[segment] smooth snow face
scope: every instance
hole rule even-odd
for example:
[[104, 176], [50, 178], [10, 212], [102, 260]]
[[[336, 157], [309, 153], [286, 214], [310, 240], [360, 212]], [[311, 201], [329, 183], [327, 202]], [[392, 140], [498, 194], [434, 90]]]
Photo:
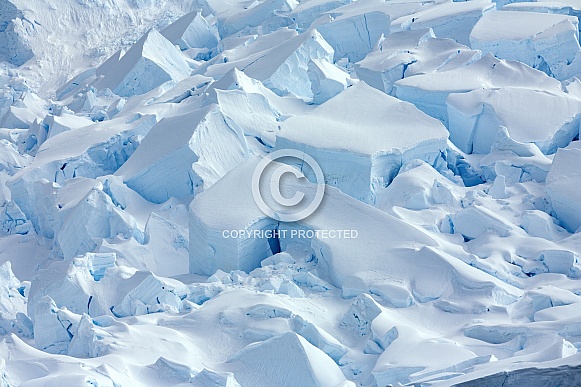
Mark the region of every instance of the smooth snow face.
[[449, 118], [450, 138], [460, 149], [467, 153], [476, 153], [489, 154], [500, 127], [506, 127], [510, 138], [520, 143], [535, 143], [543, 153], [548, 154], [554, 153], [558, 148], [568, 145], [579, 133], [580, 123], [581, 101], [564, 92], [550, 92], [518, 88], [506, 87], [499, 89], [482, 89], [460, 94], [450, 94], [446, 100]]
[[474, 0], [476, 1], [456, 2], [445, 2], [418, 12], [393, 20], [390, 27], [392, 32], [400, 30], [415, 30], [419, 29], [432, 28], [437, 37], [442, 38], [449, 38], [454, 40], [463, 45], [470, 45], [469, 33], [482, 16], [495, 8], [495, 4], [488, 0]]
[[211, 185], [227, 172], [247, 157], [246, 143], [241, 133], [226, 124], [224, 116], [216, 105], [211, 106], [183, 115], [165, 118], [152, 128], [151, 136], [147, 136], [139, 150], [115, 173], [122, 176], [127, 185], [148, 200], [155, 203], [163, 203], [171, 197], [180, 198], [197, 193]]
[[469, 65], [452, 70], [427, 74], [422, 74], [397, 81], [394, 85], [394, 94], [397, 98], [414, 103], [418, 108], [433, 117], [437, 118], [447, 125], [448, 119], [446, 108], [446, 98], [451, 93], [463, 93], [474, 90], [484, 88], [518, 87], [551, 91], [563, 91], [560, 82], [539, 71], [533, 69], [519, 62], [502, 60], [497, 59], [488, 53], [477, 61]]
[[[580, 366], [581, 272], [580, 142], [581, 56], [577, 39], [581, 9], [575, 1], [516, 3], [495, 11], [491, 1], [275, 0], [93, 0], [0, 0], [0, 385], [198, 386], [356, 386], [489, 384], [522, 385], [579, 384], [574, 377]], [[311, 215], [291, 223], [269, 218], [257, 204], [253, 179], [258, 165], [286, 147], [303, 153], [292, 162], [283, 158], [266, 166], [258, 192], [279, 218], [289, 210], [273, 194], [277, 179], [283, 200], [302, 192], [301, 211], [321, 192], [322, 201]], [[328, 186], [315, 185], [307, 153], [320, 162]], [[299, 169], [307, 178], [292, 178]]]
[[365, 84], [360, 82], [319, 107], [309, 114], [288, 119], [281, 126], [281, 130], [277, 136], [276, 149], [298, 149], [311, 155], [320, 164], [328, 184], [336, 187], [357, 199], [369, 202], [374, 200], [374, 186], [383, 186], [389, 184], [403, 162], [413, 158], [423, 159], [434, 164], [444, 149], [448, 134], [446, 130], [438, 121], [428, 117], [412, 105], [388, 96]]
[[173, 44], [152, 28], [126, 53], [122, 56], [114, 70], [108, 72], [93, 85], [97, 88], [102, 89], [108, 88], [120, 96], [127, 96], [143, 94], [168, 81], [180, 81], [190, 74], [190, 69], [187, 63]]
[[509, 13], [497, 11], [489, 13], [476, 24], [470, 34], [470, 41], [471, 47], [504, 59], [517, 60], [530, 66], [541, 70], [560, 79], [566, 79], [580, 70], [579, 59], [574, 59], [580, 54], [578, 18], [572, 16], [544, 13], [522, 12], [513, 12]]
[[179, 46], [181, 50], [186, 50], [192, 48], [205, 48], [209, 50], [214, 49], [218, 43], [218, 39], [217, 34], [213, 31], [205, 18], [199, 12], [192, 12], [183, 16], [179, 19], [161, 31], [161, 34], [171, 42]]
[[356, 63], [354, 67], [359, 78], [372, 86], [389, 94], [393, 94], [393, 84], [400, 79], [414, 75], [450, 70], [470, 64], [481, 57], [480, 51], [472, 50], [449, 39], [436, 39], [433, 30], [427, 30], [408, 30], [389, 34], [379, 45], [379, 49], [370, 53], [362, 60]]
[[580, 175], [578, 166], [581, 159], [581, 149], [577, 146], [572, 146], [558, 151], [557, 152], [547, 178], [547, 186], [546, 191], [552, 207], [561, 223], [569, 231], [574, 232], [581, 227], [581, 208], [579, 205], [579, 192], [578, 187]]

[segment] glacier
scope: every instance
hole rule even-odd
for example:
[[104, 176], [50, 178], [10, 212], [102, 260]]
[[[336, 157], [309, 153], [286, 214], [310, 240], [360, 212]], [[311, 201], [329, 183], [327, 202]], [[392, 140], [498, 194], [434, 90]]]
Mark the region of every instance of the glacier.
[[316, 386], [577, 385], [579, 368], [581, 284], [581, 210], [579, 193], [581, 82], [578, 6], [574, 1], [556, 2], [375, 0], [90, 0], [0, 0], [0, 386]]

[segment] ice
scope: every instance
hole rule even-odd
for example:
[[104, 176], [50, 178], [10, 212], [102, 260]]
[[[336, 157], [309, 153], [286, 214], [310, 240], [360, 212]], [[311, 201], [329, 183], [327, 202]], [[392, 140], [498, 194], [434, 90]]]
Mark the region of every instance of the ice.
[[454, 231], [461, 234], [468, 239], [475, 239], [487, 232], [493, 232], [502, 237], [506, 237], [513, 229], [512, 225], [486, 208], [475, 206], [471, 206], [452, 215], [451, 218], [452, 226]]
[[156, 122], [155, 116], [147, 115], [142, 117], [137, 116], [135, 120], [122, 118], [92, 125], [63, 133], [48, 140], [44, 143], [31, 164], [19, 171], [6, 183], [12, 194], [12, 198], [31, 222], [39, 234], [52, 238], [52, 233], [40, 230], [49, 230], [53, 227], [42, 227], [39, 218], [46, 216], [36, 210], [37, 203], [49, 199], [42, 196], [44, 188], [39, 191], [43, 181], [62, 183], [66, 179], [83, 176], [92, 178], [101, 175], [114, 173], [134, 151], [141, 139]]
[[[40, 270], [32, 282], [27, 307], [35, 325], [43, 322], [36, 318], [36, 311], [39, 307], [45, 315], [56, 307], [63, 308], [78, 315], [87, 314], [93, 317], [112, 315], [122, 317], [167, 311], [178, 312], [182, 309], [182, 297], [185, 298], [186, 290], [184, 285], [177, 281], [155, 276], [151, 272], [139, 271], [115, 265], [114, 254], [89, 254], [70, 260], [55, 262], [46, 269]], [[50, 303], [45, 301], [50, 297]], [[49, 308], [49, 304], [56, 305]]]
[[415, 13], [401, 17], [392, 21], [390, 27], [391, 31], [406, 30], [411, 30], [431, 28], [438, 38], [447, 38], [452, 39], [466, 46], [470, 45], [469, 36], [471, 30], [480, 19], [495, 7], [494, 3], [488, 0], [474, 0], [476, 1], [456, 2], [445, 2]]
[[210, 101], [215, 93], [215, 102], [219, 104], [227, 122], [231, 127], [238, 128], [247, 136], [256, 138], [260, 142], [270, 147], [274, 147], [276, 133], [278, 129], [279, 122], [284, 118], [286, 111], [280, 107], [280, 97], [265, 87], [262, 83], [247, 76], [235, 67], [221, 79], [210, 86], [208, 92]]
[[362, 60], [356, 63], [354, 67], [359, 78], [374, 87], [392, 95], [393, 83], [398, 80], [412, 75], [451, 70], [455, 68], [465, 66], [481, 58], [481, 53], [448, 39], [437, 39], [432, 30], [419, 30], [407, 30], [390, 34], [380, 43], [379, 49], [370, 53]]
[[[516, 3], [495, 12], [493, 2], [346, 0], [111, 0], [79, 1], [0, 0], [0, 381], [0, 385], [91, 385], [95, 386], [198, 385], [216, 386], [279, 385], [381, 386], [386, 385], [525, 385], [578, 384], [581, 288], [581, 209], [577, 206], [581, 85], [579, 80], [578, 3]], [[323, 185], [316, 185], [306, 154], [320, 162], [327, 182], [320, 205], [312, 214], [295, 222], [280, 221], [289, 209], [268, 195], [269, 171], [285, 172], [279, 187], [284, 198], [303, 192], [306, 205]], [[283, 158], [267, 166], [258, 191], [275, 215], [257, 206], [252, 181], [258, 163], [275, 150], [298, 149], [298, 159]], [[474, 25], [474, 35], [504, 38], [489, 41], [523, 61], [501, 59], [466, 45]], [[478, 33], [480, 26], [497, 17], [508, 20]], [[307, 178], [294, 179], [289, 173], [299, 169]]]
[[218, 373], [211, 371], [207, 369], [204, 369], [193, 378], [192, 381], [196, 386], [205, 387], [240, 387], [240, 384], [237, 382], [232, 373]]
[[31, 313], [35, 322], [34, 327], [35, 333], [34, 337], [37, 347], [42, 350], [50, 353], [59, 354], [66, 354], [68, 351], [68, 346], [73, 334], [68, 329], [72, 324], [66, 319], [66, 315], [62, 316], [64, 320], [60, 320], [63, 309], [59, 309], [53, 300], [48, 296], [44, 296], [34, 304], [34, 308]]
[[437, 118], [447, 125], [448, 119], [446, 108], [446, 98], [451, 93], [464, 93], [478, 89], [489, 89], [507, 87], [515, 87], [545, 90], [549, 92], [562, 91], [562, 87], [559, 81], [516, 61], [500, 60], [488, 54], [477, 61], [469, 65], [452, 70], [418, 75], [396, 81], [394, 85], [394, 94], [397, 98], [414, 103], [418, 108], [433, 117]]
[[6, 112], [2, 112], [0, 116], [0, 127], [11, 129], [19, 128], [26, 129], [30, 128], [36, 120], [42, 119], [47, 113], [47, 104], [38, 96], [29, 90], [13, 90], [11, 94], [13, 94], [11, 97], [12, 101]]
[[12, 272], [11, 263], [8, 261], [0, 266], [0, 334], [11, 333], [15, 327], [19, 325], [18, 321], [19, 315], [25, 313], [26, 307], [26, 300], [24, 296], [24, 288]]
[[301, 2], [290, 12], [289, 17], [296, 23], [299, 28], [306, 29], [318, 18], [324, 13], [348, 4], [352, 2], [351, 0], [310, 0]]
[[220, 78], [234, 67], [243, 70], [246, 75], [260, 81], [267, 87], [279, 95], [290, 93], [300, 98], [311, 100], [313, 95], [307, 69], [308, 63], [314, 59], [321, 59], [329, 62], [333, 61], [333, 50], [316, 29], [311, 29], [299, 34], [293, 30], [283, 28], [261, 39], [250, 39], [250, 43], [238, 50], [224, 51], [209, 62], [207, 67], [203, 66], [197, 71], [211, 77]]
[[28, 60], [32, 58], [33, 54], [28, 38], [32, 26], [30, 21], [26, 19], [23, 13], [16, 5], [11, 2], [3, 2], [1, 6], [2, 16], [2, 23], [0, 26], [0, 40], [4, 43], [0, 49], [0, 61], [7, 62], [19, 66], [23, 64]]
[[402, 163], [411, 159], [422, 159], [431, 164], [435, 164], [446, 147], [447, 131], [439, 122], [421, 113], [413, 105], [397, 100], [361, 82], [346, 90], [308, 114], [291, 118], [283, 122], [277, 136], [276, 149], [297, 149], [311, 155], [321, 167], [326, 178], [326, 184], [337, 187], [354, 198], [370, 203], [375, 202], [375, 192], [378, 187], [387, 186], [396, 175]]
[[390, 22], [400, 17], [412, 14], [433, 5], [414, 1], [393, 3], [374, 0], [370, 0], [360, 3], [353, 2], [342, 7], [329, 11], [313, 23], [323, 36], [334, 49], [334, 60], [337, 61], [342, 58], [348, 58], [350, 62], [358, 62], [371, 52], [383, 35], [388, 35], [390, 31]]
[[282, 16], [293, 10], [298, 3], [294, 0], [266, 0], [261, 2], [255, 2], [245, 7], [243, 11], [239, 12], [232, 12], [232, 9], [217, 15], [218, 23], [218, 28], [222, 37], [231, 35], [241, 30], [247, 30], [257, 26], [266, 32], [275, 30], [279, 27], [288, 25]]
[[576, 57], [580, 55], [578, 18], [574, 16], [531, 12], [507, 12], [495, 11], [487, 14], [475, 25], [470, 35], [471, 47], [504, 59], [517, 60], [532, 67], [537, 68], [561, 80], [566, 79], [577, 73], [581, 67], [580, 62]]
[[237, 380], [243, 384], [251, 384], [257, 386], [265, 386], [299, 384], [303, 386], [350, 386], [338, 366], [323, 352], [309, 343], [302, 337], [294, 333], [286, 333], [258, 343], [249, 345], [230, 359], [229, 364]]
[[546, 213], [538, 210], [529, 210], [524, 213], [521, 218], [521, 226], [530, 236], [543, 238], [549, 240], [556, 240], [564, 237], [564, 231], [561, 227], [557, 225], [557, 220]]
[[116, 175], [123, 177], [125, 183], [148, 200], [155, 203], [163, 203], [171, 197], [181, 198], [189, 195], [196, 194], [209, 187], [225, 173], [237, 165], [247, 157], [247, 147], [242, 133], [236, 128], [229, 127], [221, 110], [215, 104], [208, 107], [173, 117], [167, 117], [154, 126], [138, 148], [122, 167], [117, 170]]
[[191, 71], [185, 59], [181, 56], [179, 51], [164, 37], [154, 29], [151, 29], [121, 57], [114, 71], [109, 71], [93, 85], [98, 89], [108, 88], [118, 95], [125, 97], [137, 94], [143, 94], [166, 82], [171, 81], [177, 82], [187, 77]]
[[161, 31], [161, 34], [171, 42], [179, 46], [181, 50], [186, 50], [192, 48], [205, 48], [209, 50], [215, 49], [218, 43], [218, 38], [217, 34], [211, 27], [205, 18], [201, 15], [201, 11], [195, 11], [185, 15]]
[[[352, 257], [358, 254], [352, 239], [337, 239], [313, 238], [310, 243], [317, 262], [317, 272], [321, 278], [342, 289], [346, 298], [374, 289], [394, 305], [405, 307], [415, 303], [441, 299], [439, 306], [445, 310], [453, 310], [457, 307], [448, 301], [468, 292], [473, 298], [482, 293], [480, 301], [474, 301], [469, 308], [474, 312], [482, 309], [487, 301], [504, 305], [515, 301], [519, 294], [518, 290], [502, 283], [492, 276], [483, 278], [480, 271], [438, 250], [436, 241], [412, 226], [382, 212], [350, 198], [336, 189], [327, 187], [322, 203], [315, 213], [299, 223], [311, 230], [323, 230], [348, 228], [359, 230], [357, 241], [366, 245], [366, 260], [358, 262], [356, 271], [352, 264]], [[190, 222], [190, 271], [208, 275], [219, 269], [230, 271], [236, 269], [249, 271], [258, 266], [262, 257], [268, 257], [272, 251], [272, 243], [267, 238], [253, 237], [255, 230], [286, 230], [290, 228], [264, 216], [253, 202], [249, 178], [257, 163], [258, 159], [250, 159], [227, 175], [215, 185], [196, 198], [191, 205], [192, 216]], [[215, 202], [229, 195], [231, 186], [237, 187], [238, 196], [229, 211], [228, 219], [217, 220]], [[302, 241], [293, 240], [288, 230], [286, 237], [280, 237], [280, 246], [287, 249]], [[394, 282], [392, 287], [384, 287], [381, 271], [390, 271]], [[236, 238], [229, 237], [229, 230], [247, 230], [250, 234], [243, 234]], [[312, 185], [297, 187], [309, 197], [314, 194]], [[298, 279], [298, 275], [306, 276], [312, 273], [298, 273], [294, 280], [301, 285], [309, 281]], [[450, 276], [459, 279], [451, 284], [445, 279]], [[475, 294], [467, 289], [478, 289]]]
[[[450, 94], [446, 101], [448, 108], [450, 139], [462, 150], [467, 153], [489, 153], [497, 132], [501, 126], [506, 127], [510, 138], [521, 143], [535, 143], [544, 154], [553, 154], [558, 148], [566, 146], [579, 134], [581, 101], [563, 92], [550, 92], [508, 87], [494, 90], [482, 89], [460, 94]], [[531, 111], [524, 111], [524, 100]], [[514, 105], [514, 101], [520, 101], [523, 105]], [[552, 110], [555, 114], [546, 114]]]
[[314, 59], [308, 63], [308, 73], [311, 83], [311, 87], [313, 94], [313, 103], [320, 104], [325, 102], [343, 91], [347, 87], [349, 80], [349, 75], [332, 64], [326, 61], [318, 59]]
[[570, 232], [574, 232], [581, 227], [581, 210], [579, 192], [577, 185], [581, 176], [577, 167], [578, 164], [581, 160], [581, 149], [578, 145], [578, 142], [574, 142], [568, 147], [557, 151], [547, 178], [546, 193], [552, 208], [560, 224]]

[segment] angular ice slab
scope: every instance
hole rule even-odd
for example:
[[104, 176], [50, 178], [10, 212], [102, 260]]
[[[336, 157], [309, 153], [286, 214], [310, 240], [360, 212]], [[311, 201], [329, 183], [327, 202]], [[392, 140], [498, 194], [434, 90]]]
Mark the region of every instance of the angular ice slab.
[[390, 21], [424, 10], [441, 1], [430, 2], [430, 3], [419, 1], [394, 2], [377, 0], [368, 0], [363, 2], [354, 2], [326, 13], [313, 23], [327, 41], [335, 51], [334, 60], [336, 61], [342, 58], [348, 58], [350, 62], [356, 62], [362, 60], [376, 45], [382, 36], [387, 36], [390, 32]]
[[552, 166], [547, 177], [546, 194], [551, 203], [552, 208], [561, 225], [571, 232], [577, 231], [581, 226], [581, 190], [579, 189], [581, 182], [581, 172], [579, 168], [581, 164], [581, 144], [577, 141], [566, 148], [558, 150], [554, 158]]
[[143, 94], [168, 81], [179, 81], [189, 76], [191, 71], [185, 59], [174, 45], [156, 30], [151, 29], [121, 57], [114, 69], [110, 69], [103, 77], [95, 82], [94, 86], [98, 89], [108, 88], [118, 95], [125, 97]]
[[55, 262], [45, 269], [40, 270], [32, 280], [28, 300], [28, 312], [36, 326], [38, 322], [35, 317], [35, 311], [46, 296], [50, 297], [53, 304], [60, 308], [66, 307], [70, 312], [80, 315], [85, 313], [93, 317], [113, 314], [120, 317], [153, 313], [161, 311], [179, 311], [182, 306], [180, 295], [185, 297], [185, 286], [177, 281], [156, 276], [149, 272], [116, 265], [115, 260], [115, 254], [88, 254], [69, 260]]
[[156, 118], [150, 115], [144, 116], [139, 115], [130, 119], [124, 117], [91, 125], [62, 133], [49, 139], [43, 143], [33, 161], [29, 166], [20, 170], [8, 181], [7, 185], [10, 189], [14, 200], [26, 216], [33, 224], [37, 233], [52, 239], [52, 233], [45, 234], [43, 230], [48, 229], [38, 220], [47, 214], [37, 212], [36, 205], [47, 200], [46, 193], [39, 189], [43, 182], [49, 182], [62, 183], [66, 180], [75, 177], [88, 177], [93, 178], [101, 175], [112, 174], [122, 165], [138, 146], [141, 139], [156, 122]]
[[297, 149], [311, 155], [320, 165], [325, 176], [326, 184], [337, 187], [345, 193], [359, 200], [370, 203], [374, 202], [376, 187], [387, 186], [395, 176], [404, 162], [417, 158], [434, 165], [445, 149], [448, 132], [441, 123], [419, 111], [415, 106], [387, 95], [369, 86], [363, 82], [359, 82], [325, 103], [308, 114], [287, 119], [281, 125], [281, 131], [277, 134], [276, 149]]
[[562, 91], [561, 83], [555, 79], [548, 76], [544, 73], [516, 61], [499, 60], [489, 53], [477, 61], [469, 65], [452, 70], [418, 75], [398, 80], [394, 85], [394, 93], [397, 98], [414, 103], [418, 108], [433, 117], [437, 118], [447, 125], [448, 121], [446, 98], [451, 93], [463, 93], [473, 90], [484, 88], [498, 88], [510, 86], [551, 91]]
[[161, 31], [161, 34], [172, 43], [179, 46], [181, 50], [186, 50], [190, 48], [203, 48], [212, 49], [216, 47], [218, 43], [217, 33], [213, 32], [206, 19], [201, 15], [201, 11], [194, 11], [185, 15]]
[[317, 30], [311, 29], [299, 35], [294, 31], [286, 29], [280, 29], [272, 34], [231, 52], [224, 52], [217, 56], [203, 74], [217, 79], [235, 67], [244, 72], [247, 76], [259, 80], [267, 87], [279, 95], [291, 93], [300, 98], [312, 100], [313, 94], [307, 68], [310, 60], [319, 59], [332, 63], [333, 59], [333, 50]]
[[475, 1], [455, 2], [445, 2], [415, 13], [396, 19], [391, 22], [391, 31], [394, 32], [400, 30], [411, 30], [432, 28], [435, 34], [439, 38], [449, 38], [454, 40], [461, 44], [466, 45], [470, 45], [469, 36], [471, 30], [481, 17], [496, 7], [490, 0], [473, 0]]
[[10, 261], [8, 261], [1, 265], [0, 266], [0, 335], [10, 333], [17, 324], [18, 315], [26, 313], [26, 304], [27, 300], [21, 292], [24, 293], [24, 289], [19, 281], [13, 274]]
[[122, 177], [125, 183], [148, 200], [155, 203], [163, 203], [171, 197], [179, 198], [198, 193], [212, 184], [228, 171], [237, 165], [247, 157], [247, 146], [242, 132], [228, 126], [222, 113], [216, 104], [181, 115], [165, 118], [153, 127], [132, 156], [115, 174]]
[[360, 79], [372, 86], [389, 94], [392, 93], [393, 83], [403, 78], [418, 74], [431, 73], [437, 71], [447, 71], [470, 64], [481, 58], [481, 52], [473, 50], [450, 39], [440, 39], [436, 37], [431, 29], [414, 30], [416, 29], [393, 33], [387, 36], [379, 45], [378, 50], [372, 52], [354, 66], [356, 72]]
[[503, 59], [517, 60], [534, 68], [539, 69], [561, 80], [569, 78], [581, 70], [581, 59], [574, 60], [581, 55], [579, 41], [578, 18], [573, 16], [532, 12], [509, 12], [495, 11], [487, 14], [475, 25], [470, 35], [470, 44], [473, 49], [479, 49], [486, 53], [491, 53], [496, 56]]
[[450, 94], [446, 100], [448, 108], [450, 139], [465, 153], [489, 153], [501, 127], [506, 127], [510, 138], [521, 143], [534, 143], [544, 154], [552, 154], [560, 147], [566, 146], [578, 135], [581, 122], [581, 101], [564, 92], [552, 91], [542, 91], [522, 88], [507, 87], [498, 89], [480, 89], [460, 94]]

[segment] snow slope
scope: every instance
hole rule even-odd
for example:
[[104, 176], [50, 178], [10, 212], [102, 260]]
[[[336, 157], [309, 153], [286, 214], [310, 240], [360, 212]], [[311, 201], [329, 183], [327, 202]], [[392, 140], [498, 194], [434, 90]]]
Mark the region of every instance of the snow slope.
[[334, 0], [93, 0], [0, 0], [0, 386], [343, 386], [578, 385], [581, 311], [581, 198], [579, 194], [581, 79], [578, 18], [581, 8], [573, 1], [508, 4], [504, 1]]

